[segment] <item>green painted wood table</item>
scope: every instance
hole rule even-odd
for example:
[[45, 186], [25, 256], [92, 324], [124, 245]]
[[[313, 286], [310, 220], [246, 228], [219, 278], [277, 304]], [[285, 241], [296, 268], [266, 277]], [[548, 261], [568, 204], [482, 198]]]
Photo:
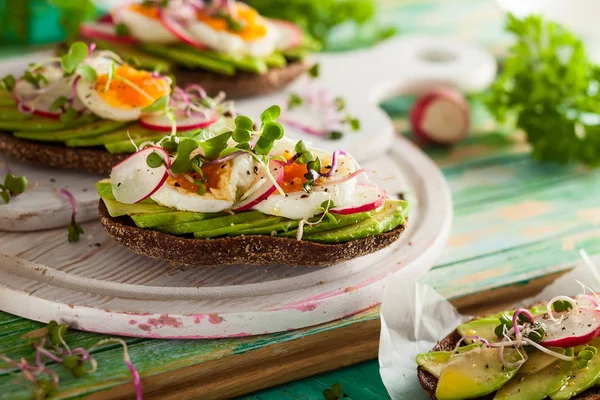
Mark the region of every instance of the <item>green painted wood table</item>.
[[[600, 251], [600, 207], [597, 200], [600, 190], [600, 171], [574, 166], [541, 165], [531, 159], [523, 135], [494, 127], [475, 97], [472, 102], [475, 123], [472, 136], [451, 149], [428, 148], [427, 152], [441, 167], [452, 188], [455, 214], [452, 233], [447, 248], [436, 266], [422, 279], [460, 307], [472, 310], [510, 298], [525, 297], [569, 268], [578, 259], [577, 248], [585, 248], [591, 255]], [[323, 389], [337, 382], [342, 384], [347, 395], [354, 400], [388, 398], [375, 360], [296, 381], [291, 380], [375, 357], [377, 348], [378, 308], [322, 326], [261, 337], [204, 341], [169, 341], [127, 338], [131, 357], [143, 377], [145, 387], [152, 389], [151, 398], [206, 398], [205, 393], [235, 393], [252, 400], [289, 399], [321, 399]], [[385, 20], [394, 22], [405, 32], [425, 31], [481, 42], [497, 52], [505, 47], [507, 39], [501, 32], [502, 14], [490, 0], [406, 1], [388, 0], [382, 2]], [[122, 360], [122, 352], [118, 345], [107, 345], [94, 351], [100, 367], [97, 373], [78, 380], [61, 371], [61, 398], [117, 398], [130, 396], [130, 375]], [[32, 355], [31, 347], [22, 335], [44, 325], [0, 312], [0, 352], [14, 358]], [[18, 399], [31, 397], [30, 384], [13, 370], [0, 371], [0, 399]], [[403, 118], [412, 99], [402, 98], [384, 103], [384, 109], [395, 118], [399, 132], [405, 132], [407, 126]], [[89, 346], [103, 335], [73, 331], [67, 334], [67, 341], [75, 346]], [[259, 373], [262, 377], [262, 386], [289, 383], [246, 395]], [[232, 369], [221, 369], [217, 361], [225, 356], [234, 361]], [[345, 347], [338, 346], [341, 336], [352, 342]], [[317, 338], [320, 347], [314, 347]]]

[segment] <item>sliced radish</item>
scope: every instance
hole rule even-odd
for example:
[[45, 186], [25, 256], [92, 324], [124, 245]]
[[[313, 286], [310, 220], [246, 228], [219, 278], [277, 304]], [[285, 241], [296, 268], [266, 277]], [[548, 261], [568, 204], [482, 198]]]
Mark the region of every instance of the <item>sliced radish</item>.
[[280, 36], [277, 44], [277, 48], [281, 50], [285, 50], [294, 48], [300, 46], [302, 43], [303, 36], [303, 32], [299, 26], [291, 22], [285, 20], [275, 19], [271, 19], [271, 21], [278, 29]]
[[163, 9], [159, 7], [159, 17], [162, 23], [165, 27], [169, 31], [183, 42], [201, 50], [205, 50], [209, 49], [209, 47], [197, 40], [178, 22], [173, 18]]
[[595, 309], [579, 309], [578, 313], [571, 316], [568, 312], [564, 313], [566, 315], [560, 323], [556, 323], [549, 319], [547, 314], [541, 315], [535, 318], [535, 322], [543, 324], [545, 331], [545, 335], [540, 344], [546, 347], [551, 346], [564, 348], [577, 346], [585, 344], [597, 337], [600, 330], [600, 311]]
[[[263, 172], [259, 179], [263, 181], [249, 197], [235, 205], [234, 211], [244, 211], [252, 208], [264, 200], [276, 190], [276, 187], [263, 170]], [[271, 173], [278, 185], [283, 180], [284, 172], [283, 163], [273, 160], [269, 164], [270, 173]]]
[[45, 74], [49, 82], [46, 86], [41, 89], [37, 89], [29, 82], [20, 79], [16, 81], [12, 93], [13, 97], [22, 111], [26, 113], [32, 113], [39, 116], [56, 119], [61, 116], [63, 110], [51, 111], [53, 102], [59, 97], [74, 98], [73, 102], [71, 106], [78, 111], [85, 109], [85, 107], [78, 98], [72, 96], [72, 87], [74, 83], [62, 77], [62, 72], [58, 72], [60, 76], [56, 76], [56, 71], [53, 69], [46, 68]]
[[[177, 131], [184, 131], [205, 128], [217, 122], [218, 118], [218, 113], [214, 112], [208, 117], [200, 115], [193, 115], [189, 117], [182, 113], [175, 118]], [[157, 131], [168, 132], [172, 130], [172, 124], [168, 117], [164, 114], [144, 114], [139, 121], [140, 125], [148, 129]]]
[[[152, 146], [139, 151], [135, 153], [117, 165], [112, 169], [110, 177], [112, 184], [112, 190], [116, 200], [125, 204], [134, 204], [144, 200], [152, 195], [163, 185], [167, 178], [168, 174], [167, 167], [170, 167], [170, 160], [169, 155], [163, 148]], [[154, 152], [158, 153], [166, 162], [166, 167], [164, 164], [156, 168], [152, 168], [147, 165], [147, 157]]]
[[114, 19], [112, 15], [110, 14], [106, 14], [101, 16], [97, 19], [98, 22], [102, 22], [114, 24]]
[[414, 104], [410, 112], [410, 120], [413, 131], [417, 136], [427, 141], [444, 145], [451, 145], [459, 141], [467, 136], [469, 131], [470, 117], [469, 107], [465, 99], [460, 92], [450, 88], [438, 88], [421, 96]]
[[379, 208], [383, 206], [387, 197], [387, 194], [385, 190], [374, 185], [364, 184], [357, 184], [351, 198], [340, 207], [337, 207], [330, 210], [331, 213], [341, 214], [345, 215], [371, 211]]
[[97, 39], [106, 40], [126, 44], [134, 44], [138, 42], [133, 36], [127, 36], [117, 35], [116, 30], [116, 26], [111, 22], [106, 22], [99, 21], [95, 22], [87, 22], [81, 25], [80, 30], [81, 35], [89, 39]]

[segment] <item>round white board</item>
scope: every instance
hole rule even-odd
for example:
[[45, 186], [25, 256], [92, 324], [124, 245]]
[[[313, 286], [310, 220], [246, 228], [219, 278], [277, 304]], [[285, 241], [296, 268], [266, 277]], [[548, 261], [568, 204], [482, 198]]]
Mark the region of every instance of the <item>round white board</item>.
[[385, 276], [399, 269], [411, 269], [418, 273], [427, 272], [444, 246], [449, 232], [452, 214], [451, 194], [443, 175], [431, 160], [406, 139], [394, 139], [386, 154], [376, 160], [364, 163], [365, 167], [378, 170], [385, 179], [373, 178], [374, 182], [384, 187], [390, 195], [403, 193], [412, 205], [408, 227], [399, 241], [387, 249], [352, 261], [325, 268], [252, 267], [202, 268], [172, 266], [164, 262], [139, 256], [119, 246], [106, 237], [99, 222], [84, 224], [85, 234], [79, 243], [67, 244], [65, 229], [28, 233], [0, 233], [0, 309], [27, 318], [45, 322], [55, 319], [82, 330], [122, 335], [161, 338], [207, 338], [245, 336], [283, 331], [323, 323], [349, 315], [379, 303]]
[[[361, 162], [379, 157], [390, 147], [394, 134], [392, 121], [377, 105], [382, 101], [397, 94], [416, 92], [432, 85], [449, 84], [467, 92], [482, 90], [494, 80], [496, 65], [493, 56], [479, 47], [463, 44], [449, 39], [427, 36], [405, 35], [392, 38], [372, 48], [351, 52], [318, 54], [313, 57], [320, 65], [320, 77], [312, 84], [327, 91], [332, 97], [341, 96], [346, 100], [348, 113], [360, 120], [362, 126], [358, 132], [347, 132], [341, 140], [331, 141], [304, 134], [291, 126], [286, 126], [286, 135], [312, 142], [314, 146], [326, 150], [345, 149]], [[11, 231], [25, 231], [54, 228], [65, 225], [70, 221], [71, 209], [69, 203], [57, 196], [56, 189], [60, 185], [48, 185], [49, 178], [60, 182], [67, 182], [78, 202], [81, 210], [78, 219], [84, 221], [97, 217], [95, 192], [92, 187], [99, 177], [56, 170], [47, 173], [24, 166], [12, 160], [6, 160], [15, 172], [26, 173], [30, 181], [41, 184], [34, 191], [15, 199], [10, 206], [0, 206], [0, 230]], [[285, 104], [291, 92], [303, 93], [309, 78], [305, 76], [281, 92], [237, 102], [237, 109], [239, 113], [258, 117], [263, 110], [273, 104]], [[0, 76], [9, 73], [20, 74], [28, 63], [48, 57], [49, 51], [2, 62]], [[317, 107], [305, 111], [299, 116], [305, 124], [321, 127], [323, 123]]]

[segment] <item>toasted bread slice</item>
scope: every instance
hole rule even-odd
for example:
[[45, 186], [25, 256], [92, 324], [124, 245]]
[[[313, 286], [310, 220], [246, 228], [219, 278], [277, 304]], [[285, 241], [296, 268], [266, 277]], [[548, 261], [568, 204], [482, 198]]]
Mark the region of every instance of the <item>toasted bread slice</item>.
[[[431, 399], [436, 400], [435, 392], [437, 387], [438, 379], [426, 370], [420, 367], [417, 368], [418, 379], [421, 385]], [[461, 338], [457, 330], [456, 329], [436, 344], [432, 351], [452, 351]], [[572, 400], [600, 400], [600, 387], [593, 387], [572, 398]], [[472, 400], [492, 400], [494, 396], [493, 392], [492, 394]]]
[[393, 230], [379, 235], [338, 244], [322, 244], [290, 238], [255, 235], [240, 236], [210, 239], [200, 239], [186, 238], [163, 233], [154, 230], [138, 228], [129, 217], [111, 217], [102, 200], [100, 200], [99, 209], [102, 224], [108, 236], [120, 244], [139, 254], [184, 265], [195, 266], [218, 266], [249, 265], [253, 266], [284, 265], [296, 267], [317, 267], [328, 266], [375, 252], [388, 246], [398, 239], [406, 227], [402, 225]]
[[117, 164], [129, 156], [129, 154], [112, 154], [105, 150], [100, 148], [95, 149], [91, 148], [77, 148], [67, 147], [62, 144], [54, 144], [18, 139], [8, 133], [4, 133], [0, 132], [0, 154], [4, 154], [15, 158], [20, 161], [31, 165], [64, 169], [95, 173], [107, 174], [111, 172], [113, 166]]
[[175, 69], [173, 72], [178, 86], [183, 87], [189, 84], [198, 84], [204, 88], [209, 96], [215, 96], [221, 91], [225, 92], [228, 98], [239, 98], [257, 96], [262, 95], [276, 91], [291, 83], [301, 75], [307, 71], [308, 67], [306, 63], [302, 61], [293, 61], [286, 66], [281, 68], [270, 68], [266, 73], [262, 74], [251, 73], [242, 71], [236, 71], [235, 75], [229, 76], [202, 70], [191, 70], [180, 68]]

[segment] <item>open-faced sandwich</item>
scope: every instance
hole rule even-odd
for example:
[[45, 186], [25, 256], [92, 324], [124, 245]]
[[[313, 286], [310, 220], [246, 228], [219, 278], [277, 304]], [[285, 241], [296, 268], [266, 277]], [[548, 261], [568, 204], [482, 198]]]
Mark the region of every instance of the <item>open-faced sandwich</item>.
[[600, 318], [600, 298], [595, 294], [581, 294], [574, 298], [560, 296], [553, 298], [546, 304], [539, 304], [529, 309], [520, 308], [476, 319], [461, 325], [437, 344], [432, 352], [417, 355], [418, 377], [421, 385], [432, 399], [445, 400], [475, 399], [516, 400], [535, 400], [600, 399]]
[[303, 60], [309, 51], [318, 49], [318, 45], [297, 26], [290, 22], [265, 18], [247, 4], [230, 0], [146, 0], [131, 2], [116, 8], [108, 15], [95, 22], [83, 24], [81, 31], [82, 37], [92, 41], [102, 48], [112, 50], [124, 59], [133, 61], [146, 69], [173, 74], [179, 84], [201, 84], [211, 96], [223, 90], [231, 97], [255, 96], [276, 90], [293, 81], [307, 69]]
[[372, 171], [361, 169], [350, 155], [340, 150], [330, 153], [310, 148], [302, 141], [295, 141], [285, 138], [282, 126], [276, 120], [281, 112], [279, 106], [273, 106], [262, 112], [260, 126], [244, 115], [235, 118], [235, 129], [218, 135], [206, 130], [189, 137], [167, 136], [154, 144], [148, 144], [112, 169], [110, 178], [99, 182], [101, 221], [108, 235], [121, 244], [140, 254], [167, 260], [178, 264], [215, 266], [232, 265], [256, 265], [325, 266], [348, 260], [380, 250], [398, 239], [405, 227], [408, 209], [406, 201], [388, 198], [385, 190], [371, 183], [361, 183]]
[[224, 94], [211, 99], [199, 85], [189, 85], [184, 89], [173, 86], [170, 77], [134, 68], [111, 51], [95, 50], [82, 42], [75, 42], [66, 54], [31, 65], [18, 80], [11, 75], [2, 79], [0, 93], [0, 152], [15, 157], [21, 161], [38, 165], [103, 173], [109, 173], [114, 165], [136, 151], [136, 145], [161, 138], [168, 132], [175, 132], [183, 136], [195, 133], [197, 129], [209, 127], [216, 132], [222, 131], [233, 111], [231, 102], [224, 102]]

